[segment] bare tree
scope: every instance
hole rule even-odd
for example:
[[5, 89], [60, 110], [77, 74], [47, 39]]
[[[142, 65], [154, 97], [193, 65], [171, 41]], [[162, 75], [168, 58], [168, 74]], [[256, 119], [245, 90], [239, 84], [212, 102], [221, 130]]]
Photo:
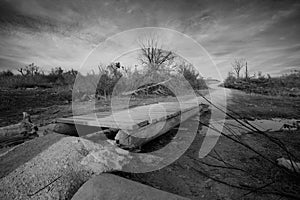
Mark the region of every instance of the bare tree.
[[159, 70], [161, 66], [161, 65], [173, 60], [175, 58], [175, 54], [171, 51], [163, 49], [162, 45], [159, 44], [159, 40], [158, 37], [152, 36], [140, 41], [141, 54], [140, 59], [141, 63], [149, 66], [151, 70]]
[[244, 58], [238, 58], [240, 59], [235, 59], [233, 63], [232, 62], [232, 66], [238, 80], [240, 77], [240, 72], [243, 67], [244, 67], [246, 62]]
[[28, 75], [32, 76], [40, 74], [40, 68], [33, 63], [31, 64], [30, 64], [24, 67], [19, 68], [18, 70], [21, 74], [23, 76], [30, 76]]
[[247, 61], [245, 64], [245, 77], [247, 81], [249, 78], [248, 65]]
[[26, 70], [24, 68], [20, 67], [20, 68], [16, 70], [20, 72], [22, 76], [25, 76], [26, 74]]

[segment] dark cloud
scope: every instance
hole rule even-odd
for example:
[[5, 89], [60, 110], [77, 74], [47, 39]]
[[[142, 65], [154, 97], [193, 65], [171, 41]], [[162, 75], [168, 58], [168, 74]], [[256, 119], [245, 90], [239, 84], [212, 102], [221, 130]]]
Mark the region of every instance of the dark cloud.
[[230, 62], [236, 57], [246, 57], [252, 65], [252, 70], [267, 69], [275, 72], [283, 70], [279, 65], [283, 67], [295, 66], [299, 64], [300, 25], [300, 3], [296, 0], [267, 0], [263, 1], [259, 0], [232, 0], [228, 1], [218, 0], [192, 0], [188, 1], [180, 0], [165, 1], [157, 0], [151, 1], [129, 0], [66, 0], [62, 1], [56, 0], [12, 0], [8, 1], [2, 0], [0, 4], [0, 34], [1, 38], [0, 47], [1, 58], [0, 63], [0, 68], [4, 66], [10, 66], [14, 63], [39, 62], [43, 64], [52, 64], [69, 65], [74, 63], [78, 66], [80, 62], [95, 45], [112, 35], [128, 29], [149, 26], [158, 26], [177, 30], [191, 36], [203, 45], [213, 56], [224, 75], [230, 68]]

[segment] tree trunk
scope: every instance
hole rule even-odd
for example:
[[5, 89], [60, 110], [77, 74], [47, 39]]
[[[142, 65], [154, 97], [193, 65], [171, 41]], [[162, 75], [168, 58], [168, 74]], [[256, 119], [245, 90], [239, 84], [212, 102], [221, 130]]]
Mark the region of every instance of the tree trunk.
[[246, 69], [246, 70], [245, 74], [246, 72], [245, 76], [247, 81], [248, 79], [248, 74], [247, 61], [246, 63], [246, 67], [245, 65]]

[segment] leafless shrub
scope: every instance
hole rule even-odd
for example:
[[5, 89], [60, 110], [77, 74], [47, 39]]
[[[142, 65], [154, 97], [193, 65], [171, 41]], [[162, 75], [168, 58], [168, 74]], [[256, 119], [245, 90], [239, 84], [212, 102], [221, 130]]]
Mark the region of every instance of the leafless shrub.
[[19, 68], [18, 70], [21, 74], [23, 76], [32, 76], [40, 74], [40, 68], [33, 63], [30, 64], [24, 67]]

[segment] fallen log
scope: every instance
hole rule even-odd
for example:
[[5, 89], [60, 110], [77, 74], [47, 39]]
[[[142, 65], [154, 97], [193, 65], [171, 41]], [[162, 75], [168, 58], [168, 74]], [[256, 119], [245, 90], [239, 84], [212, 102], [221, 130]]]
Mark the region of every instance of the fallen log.
[[0, 148], [19, 144], [25, 142], [25, 141], [33, 138], [38, 136], [37, 132], [38, 130], [37, 125], [33, 124], [28, 113], [24, 112], [23, 113], [23, 119], [20, 123], [0, 128]]
[[36, 125], [32, 123], [29, 113], [23, 112], [23, 119], [20, 123], [0, 128], [0, 137], [11, 137], [20, 135], [22, 136], [35, 134], [36, 133], [38, 129]]
[[17, 145], [22, 143], [33, 138], [37, 136], [38, 135], [16, 135], [18, 136], [8, 137], [1, 137], [0, 140], [0, 148], [11, 146]]
[[123, 91], [122, 95], [131, 95], [135, 94], [135, 96], [138, 92], [147, 90], [153, 87], [160, 85], [162, 85], [170, 81], [172, 79], [169, 79], [164, 81], [148, 86], [138, 89], [132, 91], [124, 92]]

